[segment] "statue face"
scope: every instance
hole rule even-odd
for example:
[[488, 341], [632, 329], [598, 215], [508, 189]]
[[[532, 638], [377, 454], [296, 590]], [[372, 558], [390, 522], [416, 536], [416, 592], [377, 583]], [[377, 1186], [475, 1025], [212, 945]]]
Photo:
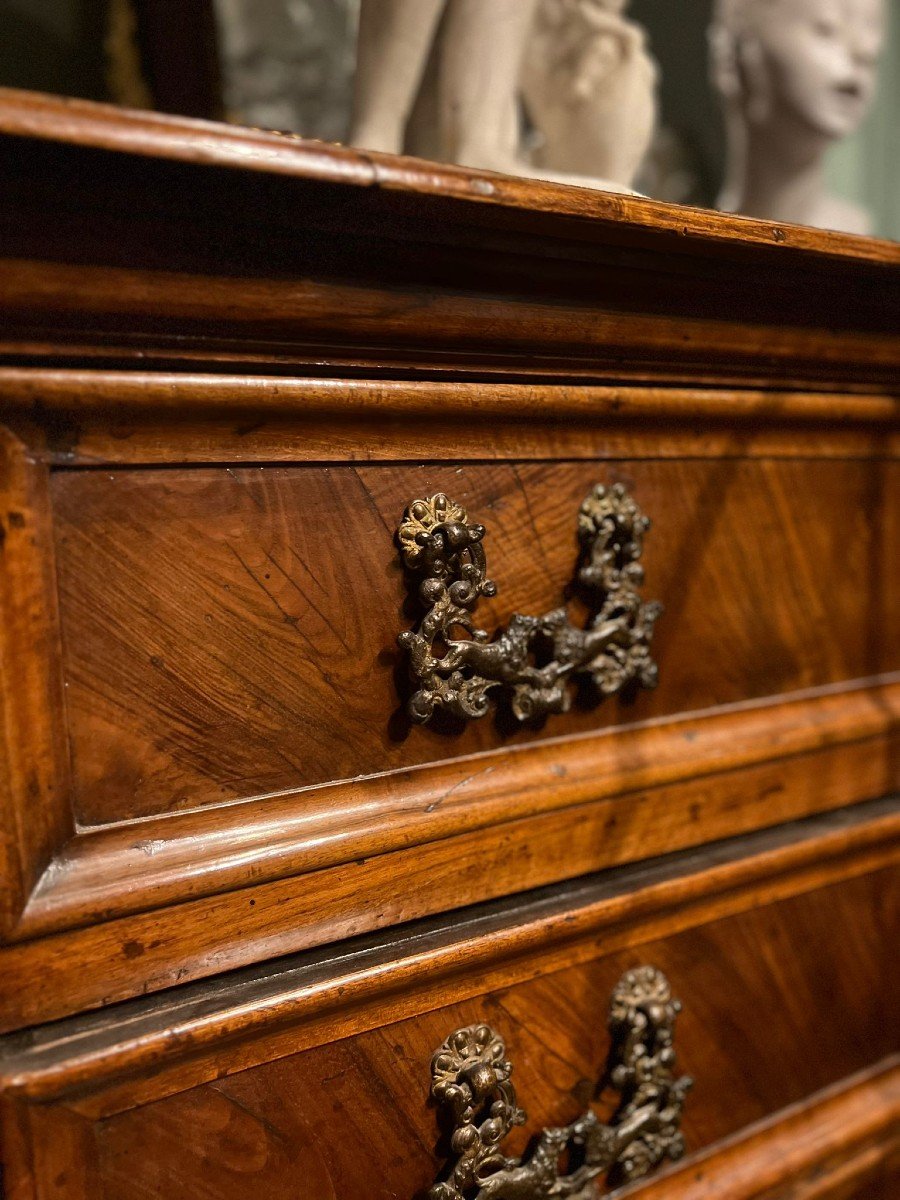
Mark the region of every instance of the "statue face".
[[756, 20], [751, 23], [767, 67], [770, 113], [774, 118], [786, 108], [818, 134], [833, 138], [843, 137], [855, 130], [866, 113], [875, 88], [877, 65], [883, 39], [884, 10], [882, 0], [762, 0], [756, 0]]

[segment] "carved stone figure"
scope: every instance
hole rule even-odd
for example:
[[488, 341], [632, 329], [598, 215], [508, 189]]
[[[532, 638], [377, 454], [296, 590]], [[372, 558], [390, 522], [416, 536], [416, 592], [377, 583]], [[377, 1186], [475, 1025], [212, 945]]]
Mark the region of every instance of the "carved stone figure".
[[[621, 15], [627, 0], [361, 0], [356, 87], [351, 142], [361, 147], [398, 153], [408, 146], [411, 121], [419, 129], [414, 148], [441, 160], [499, 172], [627, 192], [651, 137], [655, 114], [655, 71], [640, 30]], [[522, 142], [522, 100], [537, 136], [533, 155]]]
[[521, 76], [522, 97], [539, 139], [533, 157], [537, 168], [613, 181], [630, 187], [652, 139], [657, 114], [656, 91], [657, 68], [648, 51], [643, 29], [623, 15], [628, 0], [540, 0], [533, 29], [528, 39]]
[[884, 0], [717, 0], [710, 36], [714, 78], [725, 105], [728, 146], [727, 174], [718, 207], [752, 216], [861, 233], [870, 232], [869, 213], [827, 192], [823, 159], [830, 144], [857, 130], [872, 100], [884, 30]]

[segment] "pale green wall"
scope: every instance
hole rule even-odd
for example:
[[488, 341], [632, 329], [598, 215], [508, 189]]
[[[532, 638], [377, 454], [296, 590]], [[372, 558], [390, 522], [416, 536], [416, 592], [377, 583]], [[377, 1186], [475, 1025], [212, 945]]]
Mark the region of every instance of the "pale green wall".
[[900, 240], [900, 0], [887, 0], [890, 13], [889, 35], [881, 70], [877, 102], [865, 125], [858, 134], [838, 146], [832, 151], [828, 165], [831, 182], [835, 190], [849, 199], [865, 206], [872, 213], [877, 234]]

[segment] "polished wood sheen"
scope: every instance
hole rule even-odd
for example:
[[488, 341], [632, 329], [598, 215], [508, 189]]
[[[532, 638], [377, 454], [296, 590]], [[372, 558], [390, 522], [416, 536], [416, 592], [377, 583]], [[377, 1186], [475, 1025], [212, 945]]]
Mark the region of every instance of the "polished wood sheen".
[[721, 1148], [696, 1158], [640, 1190], [641, 1200], [715, 1200], [726, 1194], [732, 1200], [778, 1200], [788, 1195], [794, 1200], [894, 1200], [900, 1192], [900, 1060], [895, 1057], [882, 1068], [867, 1072], [814, 1095], [803, 1105], [791, 1106], [778, 1116], [751, 1128]]
[[[898, 987], [897, 957], [883, 953], [900, 921], [900, 892], [896, 868], [852, 876], [859, 855], [850, 855], [837, 882], [810, 885], [797, 867], [780, 866], [788, 888], [780, 891], [772, 874], [738, 910], [703, 906], [713, 880], [699, 856], [661, 861], [655, 870], [682, 893], [680, 918], [653, 916], [654, 874], [638, 867], [517, 905], [506, 902], [459, 920], [401, 930], [394, 942], [360, 944], [331, 959], [326, 952], [242, 981], [218, 983], [166, 1003], [136, 1001], [113, 1014], [74, 1019], [33, 1036], [7, 1038], [2, 1065], [9, 1101], [25, 1119], [76, 1124], [96, 1194], [73, 1188], [65, 1196], [102, 1195], [111, 1199], [176, 1194], [197, 1177], [217, 1196], [243, 1195], [250, 1181], [268, 1195], [414, 1197], [434, 1179], [442, 1161], [434, 1110], [427, 1102], [430, 1053], [454, 1027], [486, 1020], [502, 1033], [516, 1067], [517, 1086], [529, 1109], [529, 1124], [510, 1139], [520, 1151], [537, 1128], [570, 1121], [592, 1097], [607, 1046], [605, 999], [626, 967], [650, 962], [665, 972], [684, 1003], [676, 1033], [679, 1067], [696, 1078], [681, 1123], [693, 1154], [761, 1121], [769, 1122], [730, 1160], [748, 1172], [754, 1155], [790, 1143], [799, 1174], [828, 1153], [841, 1162], [870, 1151], [858, 1171], [889, 1162], [896, 1145], [897, 1083], [892, 1061], [900, 1026], [880, 1000]], [[778, 839], [771, 833], [723, 847], [723, 867], [735, 885], [751, 864], [777, 871]], [[600, 939], [577, 927], [589, 906], [625, 904], [634, 916]], [[457, 992], [424, 956], [441, 948], [466, 963]], [[547, 921], [551, 908], [567, 947], [548, 956], [546, 932], [528, 946], [521, 933]], [[832, 819], [820, 818], [793, 833], [793, 846], [815, 852]], [[714, 1149], [709, 1163], [683, 1178], [729, 1178]], [[793, 1167], [778, 1154], [759, 1181], [790, 1179]], [[878, 1063], [883, 1075], [843, 1086], [841, 1081]], [[789, 1109], [822, 1088], [837, 1089], [802, 1112]], [[512, 958], [497, 952], [505, 935], [520, 941]], [[691, 893], [701, 902], [688, 917], [685, 901]], [[336, 1003], [329, 1013], [321, 1001], [329, 990]]]
[[[879, 675], [900, 662], [900, 557], [891, 526], [869, 520], [872, 511], [900, 511], [900, 468], [859, 463], [652, 463], [624, 461], [609, 465], [556, 463], [335, 470], [273, 467], [58, 473], [51, 479], [72, 760], [72, 800], [79, 825], [90, 826], [346, 779], [575, 732]], [[646, 598], [665, 598], [652, 645], [663, 683], [653, 693], [585, 705], [565, 718], [518, 728], [507, 718], [412, 728], [402, 705], [409, 692], [396, 635], [411, 624], [405, 613], [408, 588], [393, 539], [406, 505], [414, 496], [446, 490], [487, 526], [486, 548], [499, 596], [479, 602], [479, 623], [491, 629], [514, 612], [544, 612], [556, 607], [578, 553], [573, 515], [594, 481], [624, 482], [653, 521], [644, 557]]]
[[[593, 1106], [604, 1121], [613, 1098], [591, 1094], [606, 1054], [609, 993], [626, 968], [657, 966], [685, 1005], [675, 1032], [679, 1068], [696, 1077], [684, 1112], [689, 1158], [628, 1194], [671, 1200], [895, 1200], [899, 1196], [897, 954], [900, 937], [900, 421], [900, 254], [896, 245], [309, 143], [298, 138], [0, 90], [0, 892], [0, 1146], [9, 1200], [181, 1200], [183, 1196], [422, 1200], [449, 1157], [429, 1091], [431, 1053], [459, 1025], [487, 1021], [507, 1040], [528, 1122], [516, 1144]], [[577, 562], [576, 512], [593, 485], [623, 485], [652, 523], [643, 545], [643, 598], [663, 603], [652, 642], [659, 687], [605, 698], [579, 693], [570, 712], [519, 725], [507, 713], [413, 727], [404, 710], [413, 685], [397, 637], [423, 617], [394, 535], [410, 500], [445, 491], [481, 523], [496, 596], [479, 599], [477, 623], [491, 630], [565, 602], [575, 624], [587, 619], [579, 596], [562, 592]]]
[[7, 185], [3, 209], [5, 352], [15, 362], [95, 361], [124, 364], [246, 362], [249, 369], [310, 365], [315, 372], [488, 372], [539, 377], [735, 380], [892, 390], [900, 358], [895, 336], [898, 320], [896, 245], [687, 209], [646, 201], [308, 143], [296, 138], [0, 91], [0, 159]]

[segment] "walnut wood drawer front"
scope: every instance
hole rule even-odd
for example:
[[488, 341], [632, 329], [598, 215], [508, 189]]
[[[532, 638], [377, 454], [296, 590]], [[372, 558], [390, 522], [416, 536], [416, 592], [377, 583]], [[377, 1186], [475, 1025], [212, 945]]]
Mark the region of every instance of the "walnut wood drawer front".
[[[18, 986], [0, 990], [0, 1029], [14, 1028], [427, 915], [883, 796], [897, 790], [899, 594], [893, 585], [900, 470], [873, 457], [658, 458], [649, 442], [642, 457], [404, 463], [110, 465], [94, 469], [49, 467], [10, 436], [4, 440], [7, 586], [4, 596], [9, 777], [19, 858], [7, 873], [6, 934], [0, 967]], [[516, 720], [506, 684], [490, 692], [485, 715], [461, 719], [443, 710], [418, 725], [408, 716], [413, 658], [397, 639], [423, 627], [422, 574], [405, 566], [396, 534], [412, 501], [442, 494], [466, 510], [469, 530], [482, 524], [485, 562], [471, 620], [500, 646], [534, 616], [541, 635], [563, 630], [550, 649], [528, 642], [526, 660], [540, 671], [546, 656], [574, 655], [593, 628], [579, 573], [594, 568], [612, 608], [597, 633], [632, 663], [628, 687], [612, 673], [612, 696], [567, 675], [541, 719]], [[638, 559], [637, 518], [586, 544], [584, 503], [598, 487], [650, 518]], [[647, 630], [632, 646], [615, 640], [621, 614]]]
[[[255, 1194], [274, 1200], [421, 1198], [582, 1195], [576, 1188], [547, 1191], [541, 1148], [552, 1176], [577, 1168], [580, 1155], [614, 1153], [620, 1173], [647, 1174], [648, 1197], [765, 1197], [860, 1196], [888, 1169], [898, 1148], [900, 1091], [897, 942], [900, 920], [895, 811], [882, 803], [600, 875], [341, 946], [4, 1039], [0, 1046], [0, 1073], [7, 1105], [8, 1171], [56, 1181], [46, 1195], [62, 1200], [172, 1200], [197, 1192], [221, 1200]], [[483, 1193], [453, 1170], [478, 1141], [497, 1151], [478, 1160]], [[605, 1121], [624, 1134], [622, 1144], [602, 1141]], [[65, 1154], [78, 1157], [79, 1171], [63, 1170]], [[458, 1191], [428, 1191], [455, 1178]], [[633, 1106], [613, 1115], [622, 1094]], [[568, 1136], [572, 1158], [558, 1157]], [[688, 1159], [677, 1162], [682, 1137]]]
[[[872, 520], [873, 466], [857, 462], [631, 462], [468, 465], [464, 467], [249, 467], [57, 473], [51, 480], [73, 768], [72, 796], [79, 824], [90, 827], [419, 766], [463, 755], [842, 683], [897, 668], [900, 663], [898, 596], [888, 581], [889, 528]], [[475, 623], [492, 632], [516, 613], [542, 614], [562, 606], [578, 553], [576, 528], [579, 506], [594, 484], [622, 481], [653, 523], [644, 540], [642, 596], [665, 606], [651, 641], [660, 685], [622, 700], [586, 697], [567, 714], [523, 727], [504, 712], [463, 723], [410, 728], [402, 709], [408, 690], [396, 637], [416, 624], [415, 583], [405, 579], [394, 538], [409, 501], [444, 491], [484, 525], [488, 572], [499, 595], [479, 599]], [[878, 479], [885, 510], [900, 503], [900, 471], [892, 469]]]

